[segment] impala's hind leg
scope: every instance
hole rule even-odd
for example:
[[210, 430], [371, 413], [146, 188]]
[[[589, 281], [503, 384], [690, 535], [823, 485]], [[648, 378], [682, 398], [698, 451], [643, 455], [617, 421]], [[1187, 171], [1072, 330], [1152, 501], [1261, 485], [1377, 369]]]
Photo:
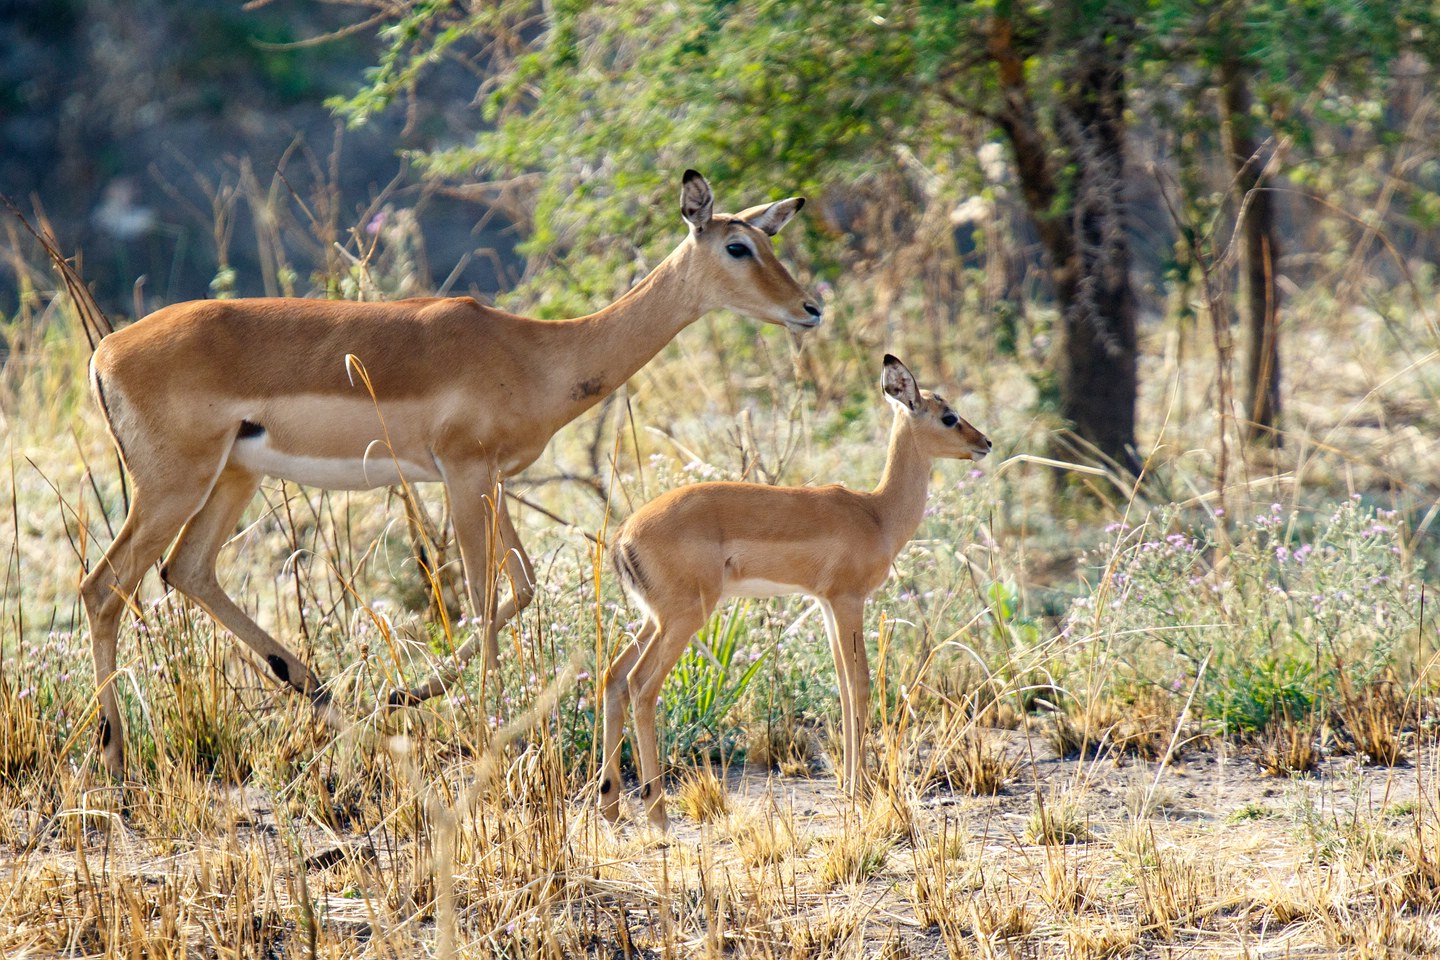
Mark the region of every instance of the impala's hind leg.
[[311, 670], [288, 649], [260, 627], [229, 597], [217, 579], [216, 562], [219, 551], [236, 527], [244, 510], [259, 487], [260, 477], [235, 466], [227, 466], [221, 473], [203, 507], [189, 520], [162, 567], [161, 576], [173, 587], [205, 609], [213, 618], [261, 656], [278, 679], [310, 698], [324, 720], [333, 725], [338, 720], [320, 681]]
[[603, 676], [604, 727], [599, 802], [602, 814], [611, 821], [618, 820], [620, 811], [619, 801], [621, 782], [619, 756], [623, 736], [624, 716], [629, 699], [629, 676], [640, 657], [657, 633], [657, 625], [653, 619], [648, 618], [634, 639], [614, 660]]
[[502, 494], [496, 505], [501, 547], [503, 551], [502, 564], [511, 594], [499, 606], [487, 628], [486, 639], [486, 670], [497, 670], [499, 652], [498, 635], [501, 629], [516, 615], [524, 610], [532, 602], [535, 592], [535, 573], [532, 562], [518, 536], [506, 502]]
[[666, 611], [666, 616], [661, 619], [655, 639], [641, 652], [628, 677], [629, 695], [633, 709], [636, 747], [640, 768], [641, 794], [651, 825], [662, 830], [668, 828], [668, 816], [665, 809], [656, 724], [657, 702], [662, 684], [708, 616], [711, 609], [697, 597], [682, 609]]
[[[214, 476], [214, 467], [207, 472], [196, 466], [189, 484], [158, 483], [131, 469], [133, 486], [130, 510], [114, 542], [82, 582], [81, 594], [90, 628], [99, 703], [98, 745], [105, 765], [115, 777], [124, 777], [124, 734], [115, 685], [118, 633], [122, 617], [145, 572], [159, 559], [169, 543], [204, 502]], [[167, 464], [172, 475], [179, 473], [174, 459]]]

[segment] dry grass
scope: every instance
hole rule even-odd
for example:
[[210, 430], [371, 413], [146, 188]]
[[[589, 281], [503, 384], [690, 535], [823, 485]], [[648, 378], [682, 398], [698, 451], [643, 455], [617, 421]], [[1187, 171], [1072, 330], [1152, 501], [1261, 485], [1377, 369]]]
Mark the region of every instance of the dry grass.
[[1025, 842], [1049, 845], [1061, 845], [1087, 842], [1093, 838], [1088, 817], [1079, 803], [1067, 797], [1057, 797], [1053, 795], [1047, 799], [1036, 793], [1031, 813], [1025, 824], [1024, 835]]
[[947, 789], [975, 796], [992, 796], [998, 794], [1015, 779], [1021, 767], [1021, 760], [1008, 752], [1004, 743], [976, 728], [966, 728], [959, 734], [941, 739], [930, 758], [930, 770], [921, 776], [921, 781], [942, 784]]
[[1407, 761], [1404, 743], [1408, 739], [1405, 732], [1409, 711], [1405, 695], [1396, 682], [1387, 678], [1354, 690], [1342, 667], [1339, 672], [1341, 686], [1341, 719], [1354, 751], [1369, 763], [1390, 767]]
[[[1173, 741], [1184, 744], [1176, 735], [1180, 722], [1181, 701], [1173, 694], [1151, 687], [1145, 687], [1117, 698], [1112, 694], [1087, 700], [1084, 705], [1054, 713], [1050, 719], [1050, 739], [1061, 755], [1092, 757], [1107, 754], [1130, 755], [1149, 761], [1165, 759]], [[1174, 758], [1181, 751], [1177, 750], [1170, 755]]]
[[1262, 770], [1273, 776], [1289, 776], [1307, 774], [1315, 770], [1321, 759], [1321, 755], [1317, 742], [1318, 732], [1314, 724], [1285, 719], [1276, 723], [1263, 735], [1259, 744], [1257, 760]]
[[813, 732], [800, 722], [797, 717], [791, 715], [778, 718], [767, 718], [765, 723], [755, 726], [746, 742], [746, 762], [767, 769], [773, 769], [785, 776], [807, 776], [821, 752]]
[[683, 815], [699, 823], [709, 823], [730, 814], [730, 805], [726, 785], [715, 773], [710, 764], [688, 770], [681, 778], [676, 791], [676, 802]]
[[742, 863], [751, 867], [774, 866], [807, 853], [811, 846], [811, 839], [795, 820], [793, 810], [782, 811], [773, 806], [754, 811], [748, 814], [732, 818], [729, 835], [736, 854]]
[[859, 884], [878, 874], [885, 866], [895, 843], [891, 839], [871, 834], [861, 829], [847, 829], [838, 836], [831, 839], [827, 845], [818, 873], [821, 884], [829, 888], [841, 884]]

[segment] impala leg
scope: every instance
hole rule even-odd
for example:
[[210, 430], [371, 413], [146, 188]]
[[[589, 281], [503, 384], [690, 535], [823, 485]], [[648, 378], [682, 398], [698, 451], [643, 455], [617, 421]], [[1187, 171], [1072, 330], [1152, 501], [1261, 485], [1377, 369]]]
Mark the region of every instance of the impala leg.
[[821, 602], [836, 668], [841, 696], [843, 771], [841, 782], [843, 789], [853, 794], [860, 787], [860, 775], [864, 765], [864, 742], [869, 715], [870, 674], [863, 633], [863, 598], [846, 598]]
[[865, 742], [868, 730], [870, 695], [870, 672], [863, 630], [864, 597], [836, 598], [831, 604], [839, 647], [844, 660], [845, 684], [842, 688], [842, 699], [849, 705], [850, 725], [848, 738], [845, 745], [846, 790], [854, 793], [861, 788], [865, 767]]
[[473, 615], [481, 622], [481, 629], [456, 651], [453, 661], [440, 667], [430, 679], [408, 691], [398, 690], [390, 694], [390, 707], [413, 705], [443, 693], [458, 679], [467, 664], [484, 645], [487, 649], [486, 675], [499, 690], [498, 655], [491, 659], [491, 624], [495, 621], [496, 567], [492, 551], [494, 527], [504, 528], [501, 492], [494, 473], [488, 470], [465, 471], [453, 467], [447, 470], [447, 484], [450, 493], [452, 517]]
[[671, 616], [659, 622], [655, 639], [642, 650], [628, 676], [628, 689], [634, 717], [634, 731], [640, 770], [641, 794], [651, 826], [661, 830], [668, 829], [668, 817], [665, 809], [656, 724], [657, 702], [663, 683], [710, 612], [698, 599], [690, 609]]
[[124, 776], [124, 732], [115, 685], [118, 631], [130, 597], [135, 593], [145, 573], [158, 559], [200, 504], [210, 478], [202, 473], [191, 488], [197, 492], [192, 499], [176, 495], [176, 491], [186, 489], [186, 485], [147, 482], [132, 473], [133, 489], [131, 507], [119, 532], [104, 556], [83, 579], [80, 592], [89, 622], [99, 705], [98, 745], [103, 761], [112, 776]]
[[840, 692], [841, 728], [841, 767], [837, 777], [843, 790], [849, 789], [848, 768], [849, 746], [853, 721], [849, 696], [850, 682], [848, 674], [848, 660], [841, 646], [835, 613], [829, 600], [822, 599], [820, 603], [825, 629], [836, 670], [838, 688]]
[[503, 567], [511, 593], [499, 607], [491, 619], [486, 631], [486, 657], [487, 669], [498, 667], [499, 653], [498, 635], [501, 629], [517, 614], [524, 610], [533, 601], [535, 590], [535, 574], [533, 565], [521, 542], [513, 524], [505, 499], [502, 495], [497, 502], [497, 514], [501, 546], [503, 550]]
[[441, 531], [430, 517], [424, 503], [409, 493], [402, 492], [399, 497], [404, 507], [415, 557], [417, 561], [433, 575], [435, 583], [426, 585], [429, 604], [426, 615], [452, 622], [459, 617], [461, 608], [453, 571], [446, 565], [445, 548]]
[[233, 531], [261, 483], [258, 476], [234, 467], [226, 467], [221, 473], [203, 507], [188, 521], [162, 567], [161, 576], [171, 586], [199, 605], [226, 629], [250, 647], [263, 659], [278, 679], [309, 698], [322, 719], [332, 728], [338, 726], [340, 719], [318, 677], [293, 653], [255, 623], [225, 592], [218, 581], [216, 563], [219, 551]]
[[621, 743], [623, 735], [624, 713], [629, 700], [629, 676], [643, 651], [656, 636], [657, 626], [653, 620], [648, 618], [633, 641], [612, 661], [603, 678], [603, 695], [604, 725], [599, 802], [602, 814], [612, 822], [619, 818], [620, 808], [619, 800], [621, 781], [619, 761]]

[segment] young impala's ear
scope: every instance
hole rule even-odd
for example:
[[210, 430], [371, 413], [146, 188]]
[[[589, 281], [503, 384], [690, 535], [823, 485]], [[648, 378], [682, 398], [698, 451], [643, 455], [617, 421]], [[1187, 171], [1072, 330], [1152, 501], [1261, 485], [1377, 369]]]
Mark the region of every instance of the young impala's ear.
[[689, 223], [693, 232], [699, 234], [709, 225], [713, 212], [713, 194], [709, 185], [703, 176], [693, 169], [687, 169], [682, 178], [681, 209], [682, 217]]
[[893, 403], [903, 404], [906, 408], [913, 411], [918, 408], [920, 401], [919, 389], [914, 377], [905, 365], [893, 355], [885, 354], [882, 375], [882, 387], [888, 399]]
[[759, 229], [771, 237], [775, 236], [803, 206], [805, 202], [804, 197], [793, 197], [749, 208], [737, 215], [739, 219]]

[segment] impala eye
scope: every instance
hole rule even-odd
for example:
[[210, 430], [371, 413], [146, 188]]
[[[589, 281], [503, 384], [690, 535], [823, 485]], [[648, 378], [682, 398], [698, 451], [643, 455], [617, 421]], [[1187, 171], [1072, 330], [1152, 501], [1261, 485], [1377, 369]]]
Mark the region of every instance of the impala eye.
[[742, 243], [736, 242], [728, 243], [725, 249], [731, 256], [737, 259], [742, 259], [751, 255], [751, 251], [749, 247]]
[[952, 413], [946, 413], [941, 419], [942, 424], [946, 427], [954, 427], [958, 422], [958, 417]]

